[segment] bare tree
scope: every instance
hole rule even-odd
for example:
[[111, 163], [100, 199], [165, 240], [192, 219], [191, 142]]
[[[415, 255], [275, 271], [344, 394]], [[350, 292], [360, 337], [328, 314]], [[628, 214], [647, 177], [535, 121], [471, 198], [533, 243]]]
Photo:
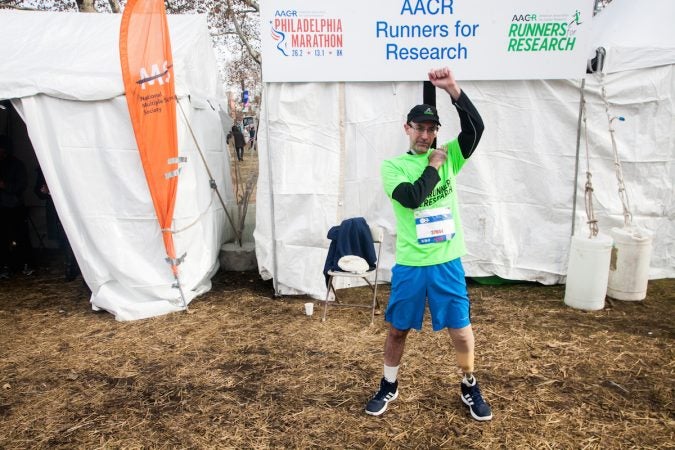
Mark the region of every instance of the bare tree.
[[78, 0], [76, 1], [79, 11], [82, 12], [97, 12], [94, 6], [94, 0]]
[[78, 9], [75, 0], [58, 2], [54, 0], [27, 1], [23, 0], [0, 0], [0, 9], [13, 9], [24, 10], [47, 11], [72, 11]]
[[46, 11], [67, 11], [120, 13], [122, 11], [120, 0], [0, 0], [0, 8], [24, 9]]
[[121, 6], [118, 0], [109, 0], [110, 7], [113, 13], [121, 13]]
[[168, 0], [166, 9], [171, 13], [208, 13], [208, 20], [211, 33], [215, 41], [226, 45], [235, 58], [240, 54], [242, 46], [251, 60], [259, 66], [261, 61], [260, 57], [259, 18], [259, 6], [256, 0]]
[[[241, 42], [247, 50], [249, 56], [259, 65], [261, 64], [261, 59], [259, 50], [254, 47], [255, 43], [259, 41], [258, 27], [259, 17], [259, 8], [257, 2], [250, 0], [241, 0], [242, 3], [251, 9], [243, 9], [240, 5], [234, 6], [234, 0], [227, 0], [227, 15], [231, 20], [235, 31]], [[255, 15], [258, 20], [251, 20], [251, 15]]]

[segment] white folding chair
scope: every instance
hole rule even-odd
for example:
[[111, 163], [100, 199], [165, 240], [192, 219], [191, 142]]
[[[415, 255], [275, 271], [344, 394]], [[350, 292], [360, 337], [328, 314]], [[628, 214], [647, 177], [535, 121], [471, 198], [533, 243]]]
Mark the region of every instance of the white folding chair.
[[[374, 322], [375, 309], [379, 308], [379, 301], [377, 297], [378, 273], [382, 245], [384, 237], [384, 229], [378, 226], [370, 226], [371, 233], [376, 250], [377, 258], [375, 268], [366, 272], [358, 273], [354, 273], [342, 271], [336, 271], [330, 270], [327, 272], [328, 276], [327, 290], [322, 318], [322, 322], [326, 321], [326, 317], [329, 303], [333, 303], [333, 306], [356, 307], [367, 308], [371, 308], [371, 326]], [[373, 294], [370, 304], [361, 304], [343, 303], [339, 301], [333, 282], [336, 277], [355, 278], [363, 278], [372, 290]], [[332, 291], [334, 295], [334, 301], [329, 302], [330, 293]], [[374, 276], [373, 283], [369, 280]]]

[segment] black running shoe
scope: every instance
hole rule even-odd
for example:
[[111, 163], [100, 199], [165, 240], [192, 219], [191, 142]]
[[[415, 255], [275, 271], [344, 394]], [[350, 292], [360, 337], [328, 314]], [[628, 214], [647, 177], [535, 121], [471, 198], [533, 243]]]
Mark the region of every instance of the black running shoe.
[[379, 390], [370, 401], [366, 404], [365, 412], [370, 415], [377, 416], [383, 414], [386, 410], [389, 402], [395, 400], [398, 396], [398, 380], [392, 383], [382, 378], [381, 381]]
[[476, 378], [473, 376], [473, 382], [471, 385], [465, 377], [460, 384], [461, 388], [461, 399], [469, 408], [472, 417], [479, 421], [488, 421], [492, 419], [492, 414], [490, 406], [485, 402], [481, 394]]
[[34, 269], [29, 266], [28, 264], [24, 264], [22, 271], [22, 274], [25, 276], [29, 276], [33, 274], [34, 273]]

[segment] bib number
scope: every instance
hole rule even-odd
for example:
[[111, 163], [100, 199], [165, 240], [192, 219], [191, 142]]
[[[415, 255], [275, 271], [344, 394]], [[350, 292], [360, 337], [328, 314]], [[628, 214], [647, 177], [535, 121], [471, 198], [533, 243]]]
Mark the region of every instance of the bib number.
[[415, 224], [418, 244], [429, 244], [447, 241], [453, 238], [455, 234], [455, 225], [450, 208], [437, 208], [433, 209], [418, 210], [414, 212]]

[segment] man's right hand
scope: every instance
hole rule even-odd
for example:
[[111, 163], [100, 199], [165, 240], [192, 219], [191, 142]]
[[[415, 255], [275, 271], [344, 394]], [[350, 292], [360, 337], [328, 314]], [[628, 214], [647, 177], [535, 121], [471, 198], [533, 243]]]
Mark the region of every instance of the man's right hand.
[[447, 149], [442, 147], [433, 150], [429, 156], [429, 165], [433, 167], [438, 170], [447, 160]]

